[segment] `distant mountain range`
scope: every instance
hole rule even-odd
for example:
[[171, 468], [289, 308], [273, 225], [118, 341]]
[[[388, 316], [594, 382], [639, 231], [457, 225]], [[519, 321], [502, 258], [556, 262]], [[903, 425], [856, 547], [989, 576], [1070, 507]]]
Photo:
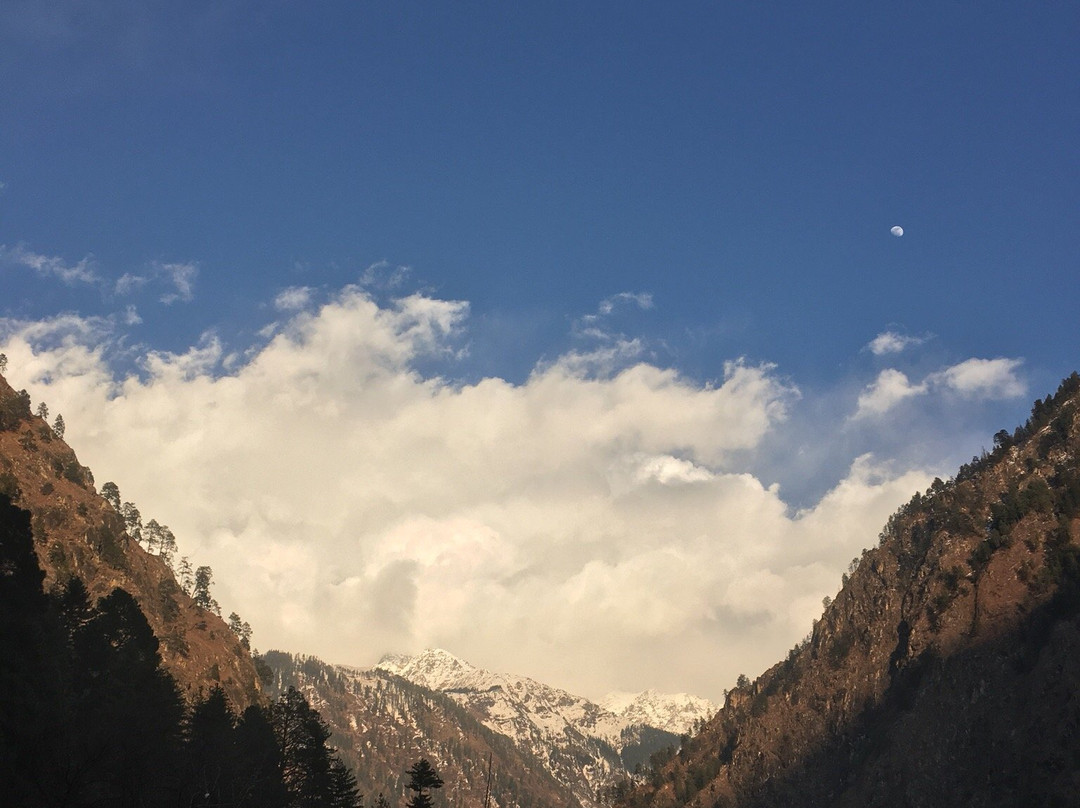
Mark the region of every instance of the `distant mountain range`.
[[477, 668], [442, 650], [432, 649], [415, 656], [386, 656], [375, 667], [427, 688], [444, 693], [477, 717], [485, 726], [511, 739], [517, 747], [539, 760], [561, 782], [567, 784], [581, 802], [587, 806], [596, 802], [597, 790], [624, 776], [659, 750], [679, 743], [679, 736], [712, 715], [718, 707], [707, 700], [685, 694], [664, 695], [653, 692], [616, 695], [599, 704], [522, 676], [500, 674]]
[[397, 778], [410, 756], [386, 756], [387, 749], [411, 750], [412, 757], [427, 756], [464, 792], [482, 793], [486, 775], [477, 765], [486, 759], [482, 749], [499, 752], [493, 795], [498, 805], [522, 804], [520, 790], [503, 795], [504, 784], [534, 781], [534, 800], [596, 807], [599, 793], [630, 775], [658, 751], [678, 746], [680, 737], [717, 710], [709, 701], [688, 695], [620, 694], [601, 705], [525, 677], [494, 673], [471, 665], [443, 650], [432, 649], [415, 656], [388, 656], [368, 671], [270, 651], [264, 658], [275, 673], [275, 688], [298, 687], [319, 708], [334, 730], [334, 742], [347, 759], [352, 759], [361, 785], [371, 791], [392, 793], [401, 786]]

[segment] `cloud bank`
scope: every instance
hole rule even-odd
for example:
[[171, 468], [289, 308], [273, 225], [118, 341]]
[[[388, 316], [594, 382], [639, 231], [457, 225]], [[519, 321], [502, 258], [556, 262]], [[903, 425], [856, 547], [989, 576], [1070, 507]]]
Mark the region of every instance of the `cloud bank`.
[[[184, 353], [146, 352], [139, 376], [116, 377], [108, 359], [120, 338], [118, 322], [64, 317], [36, 323], [6, 321], [3, 343], [12, 382], [66, 417], [68, 439], [100, 479], [117, 481], [123, 497], [175, 531], [184, 554], [215, 569], [217, 600], [253, 623], [256, 645], [316, 654], [330, 661], [370, 665], [383, 653], [439, 645], [493, 669], [521, 672], [596, 698], [614, 689], [691, 690], [717, 699], [740, 672], [757, 673], [805, 634], [852, 557], [873, 541], [889, 513], [932, 478], [922, 471], [893, 470], [868, 456], [853, 458], [845, 478], [810, 508], [792, 514], [775, 485], [767, 485], [746, 470], [762, 440], [785, 420], [799, 393], [772, 365], [730, 361], [715, 384], [698, 383], [627, 352], [605, 364], [571, 353], [538, 367], [521, 385], [493, 377], [465, 385], [417, 371], [420, 360], [445, 355], [468, 322], [468, 304], [415, 294], [380, 305], [360, 287], [348, 287], [318, 309], [302, 309], [308, 298], [300, 289], [283, 292], [275, 307], [292, 313], [258, 349], [238, 357], [210, 335]], [[1001, 372], [978, 364], [947, 377], [969, 389]], [[907, 388], [895, 377], [883, 398]]]

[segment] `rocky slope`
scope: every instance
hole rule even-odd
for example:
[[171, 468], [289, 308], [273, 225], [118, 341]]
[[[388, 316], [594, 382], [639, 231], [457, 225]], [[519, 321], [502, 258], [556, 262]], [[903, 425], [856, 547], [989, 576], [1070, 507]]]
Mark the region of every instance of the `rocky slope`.
[[376, 667], [427, 688], [445, 693], [490, 729], [511, 739], [520, 750], [540, 761], [555, 778], [569, 786], [582, 805], [595, 805], [598, 791], [623, 778], [659, 750], [678, 743], [678, 736], [715, 712], [715, 706], [705, 700], [681, 694], [674, 696], [646, 693], [612, 698], [609, 708], [525, 677], [494, 673], [473, 666], [440, 649], [432, 649], [415, 656], [387, 656]]
[[622, 808], [690, 806], [980, 806], [1073, 805], [1080, 788], [1080, 382], [1074, 373], [1053, 397], [1038, 401], [1026, 426], [994, 436], [995, 451], [964, 466], [952, 481], [937, 481], [890, 519], [875, 548], [867, 550], [807, 640], [751, 684], [733, 690], [724, 708], [669, 762], [636, 789], [626, 783], [613, 794]]
[[365, 671], [329, 665], [316, 659], [272, 651], [260, 658], [273, 672], [267, 692], [273, 697], [292, 685], [302, 692], [332, 728], [331, 741], [354, 771], [366, 803], [372, 805], [380, 793], [393, 805], [405, 803], [405, 771], [422, 757], [430, 760], [446, 783], [438, 796], [439, 804], [455, 808], [483, 806], [490, 776], [489, 805], [493, 808], [576, 808], [578, 802], [568, 787], [556, 780], [539, 761], [522, 752], [507, 738], [489, 729], [447, 695], [415, 684], [384, 670]]
[[16, 392], [0, 377], [0, 490], [10, 495], [15, 504], [31, 512], [36, 554], [46, 574], [45, 585], [49, 589], [75, 575], [82, 579], [93, 598], [105, 596], [118, 586], [134, 596], [159, 640], [162, 660], [189, 698], [220, 684], [234, 704], [241, 709], [258, 697], [259, 683], [251, 656], [219, 616], [199, 607], [181, 590], [169, 566], [128, 537], [122, 517], [95, 490], [93, 476], [45, 420], [31, 413], [29, 397], [22, 391]]

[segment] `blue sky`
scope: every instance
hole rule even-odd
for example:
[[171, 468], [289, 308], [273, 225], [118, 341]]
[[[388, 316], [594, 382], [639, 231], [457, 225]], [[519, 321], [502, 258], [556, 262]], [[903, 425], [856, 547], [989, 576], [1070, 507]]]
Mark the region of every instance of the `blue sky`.
[[[313, 350], [315, 332], [341, 309], [375, 326], [387, 324], [405, 352], [370, 354], [428, 390], [475, 391], [484, 379], [500, 381], [526, 399], [553, 368], [604, 390], [635, 364], [677, 374], [690, 398], [726, 388], [738, 360], [774, 387], [746, 404], [769, 424], [726, 456], [691, 429], [630, 453], [661, 478], [701, 484], [700, 474], [744, 474], [779, 491], [790, 518], [820, 508], [867, 453], [892, 469], [868, 480], [951, 472], [1077, 367], [1077, 254], [1080, 16], [1075, 4], [963, 3], [635, 3], [452, 4], [245, 2], [13, 2], [0, 9], [0, 306], [12, 379], [66, 412], [99, 413], [138, 401], [123, 380], [142, 385], [239, 383], [282, 334]], [[108, 453], [104, 437], [66, 416], [71, 441], [103, 479], [124, 477], [147, 505], [180, 508], [142, 478], [161, 469], [128, 470], [138, 459]], [[366, 648], [451, 640], [493, 666], [536, 665], [542, 650], [503, 659], [479, 638], [424, 636], [414, 627], [394, 637], [349, 640]], [[227, 570], [227, 562], [211, 514], [189, 528], [191, 547]], [[618, 452], [657, 424], [633, 424], [598, 452], [611, 475]], [[258, 632], [263, 599], [234, 587]], [[81, 386], [65, 377], [74, 345], [82, 349]], [[358, 394], [330, 387], [325, 394], [345, 412]], [[774, 631], [778, 646], [797, 636], [794, 616]], [[583, 558], [569, 582], [609, 557]], [[438, 508], [425, 500], [409, 513], [432, 519]], [[289, 641], [303, 634], [267, 628], [271, 640]], [[485, 425], [454, 422], [462, 434], [480, 435]], [[155, 375], [155, 358], [184, 370]], [[376, 309], [365, 310], [350, 293], [355, 286]], [[599, 690], [600, 671], [579, 686]], [[733, 634], [708, 647], [733, 648]]]

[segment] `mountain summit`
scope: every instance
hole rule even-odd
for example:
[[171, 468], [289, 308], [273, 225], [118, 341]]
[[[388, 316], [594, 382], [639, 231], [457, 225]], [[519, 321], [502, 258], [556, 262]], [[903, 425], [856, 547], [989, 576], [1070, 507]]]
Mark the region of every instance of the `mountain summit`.
[[472, 665], [441, 649], [430, 649], [414, 656], [391, 655], [383, 658], [375, 668], [449, 696], [494, 731], [510, 738], [516, 746], [540, 760], [556, 779], [568, 785], [582, 805], [595, 805], [598, 790], [609, 786], [646, 762], [655, 751], [677, 744], [679, 736], [714, 713], [717, 707], [706, 700], [685, 695], [667, 696], [650, 691], [639, 694], [623, 694], [606, 700], [608, 707], [525, 677], [494, 673]]

